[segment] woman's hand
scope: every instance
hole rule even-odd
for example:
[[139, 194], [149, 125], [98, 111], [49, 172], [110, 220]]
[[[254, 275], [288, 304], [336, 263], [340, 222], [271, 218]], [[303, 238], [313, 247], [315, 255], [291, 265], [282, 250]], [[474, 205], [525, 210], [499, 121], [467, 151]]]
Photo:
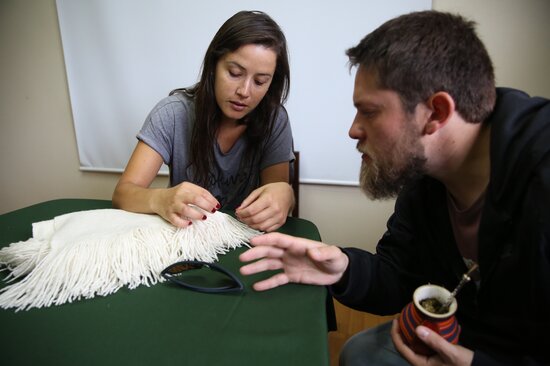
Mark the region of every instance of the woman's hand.
[[150, 188], [151, 184], [157, 175], [163, 161], [161, 156], [154, 150], [143, 142], [139, 141], [114, 191], [112, 201], [114, 207], [137, 213], [156, 213], [177, 227], [185, 227], [191, 224], [191, 220], [203, 219], [206, 215], [190, 205], [198, 207], [208, 212], [213, 212], [220, 207], [219, 202], [206, 190], [192, 183], [184, 182], [172, 188]]
[[270, 233], [251, 238], [251, 243], [254, 247], [241, 254], [238, 258], [244, 262], [254, 261], [240, 268], [240, 272], [244, 275], [249, 275], [269, 270], [283, 270], [271, 277], [254, 284], [253, 288], [257, 291], [267, 290], [290, 282], [295, 283], [322, 285], [329, 285], [338, 282], [342, 277], [349, 263], [349, 259], [338, 247], [310, 240], [277, 233]]
[[206, 215], [201, 211], [197, 209], [197, 207], [205, 211], [214, 213], [220, 206], [219, 202], [205, 189], [199, 186], [189, 182], [184, 182], [172, 188], [156, 190], [152, 198], [151, 204], [152, 210], [177, 227], [185, 227], [191, 224], [191, 220], [202, 220], [206, 219]]
[[294, 194], [291, 186], [285, 182], [276, 182], [264, 185], [258, 188], [251, 193], [236, 210], [236, 215], [239, 220], [255, 229], [268, 232], [276, 230], [285, 223], [288, 215], [294, 205]]

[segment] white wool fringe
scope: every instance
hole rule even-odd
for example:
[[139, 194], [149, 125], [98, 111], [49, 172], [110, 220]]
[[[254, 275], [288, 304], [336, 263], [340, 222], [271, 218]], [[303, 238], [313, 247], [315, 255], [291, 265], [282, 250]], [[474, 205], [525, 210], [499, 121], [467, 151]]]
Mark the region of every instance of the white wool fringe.
[[10, 271], [6, 279], [10, 284], [0, 290], [0, 308], [14, 308], [18, 311], [64, 304], [68, 302], [112, 294], [124, 286], [133, 289], [140, 285], [150, 286], [164, 280], [159, 273], [170, 264], [182, 260], [216, 261], [219, 255], [241, 246], [260, 233], [226, 214], [219, 212], [213, 214], [204, 212], [208, 219], [194, 221], [189, 227], [181, 229], [173, 226], [158, 216], [133, 213], [115, 209], [104, 209], [77, 212], [59, 216], [53, 219], [33, 224], [33, 237], [26, 241], [14, 243], [0, 250], [0, 266]]

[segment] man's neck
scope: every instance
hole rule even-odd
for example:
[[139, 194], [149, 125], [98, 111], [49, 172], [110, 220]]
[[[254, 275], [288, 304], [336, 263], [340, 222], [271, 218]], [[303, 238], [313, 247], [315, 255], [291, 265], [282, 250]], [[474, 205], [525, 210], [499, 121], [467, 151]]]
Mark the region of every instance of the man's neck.
[[449, 158], [446, 167], [437, 174], [436, 178], [443, 182], [459, 208], [463, 209], [471, 207], [485, 191], [489, 183], [490, 177], [490, 126], [486, 126], [482, 124], [466, 126], [468, 131], [463, 131], [465, 138], [456, 142], [459, 144]]

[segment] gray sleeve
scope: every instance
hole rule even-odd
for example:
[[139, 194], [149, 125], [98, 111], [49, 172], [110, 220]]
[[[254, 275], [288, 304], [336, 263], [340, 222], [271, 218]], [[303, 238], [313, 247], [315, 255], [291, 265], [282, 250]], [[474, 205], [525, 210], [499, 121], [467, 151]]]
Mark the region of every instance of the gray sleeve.
[[294, 160], [293, 147], [293, 138], [289, 118], [285, 108], [281, 106], [278, 111], [278, 115], [272, 132], [265, 144], [260, 165], [260, 169], [262, 170], [272, 165], [284, 162], [289, 162]]
[[177, 97], [171, 96], [163, 99], [153, 108], [147, 117], [141, 129], [137, 135], [138, 140], [143, 142], [160, 154], [165, 164], [171, 165], [173, 161], [173, 153], [179, 144], [177, 140], [176, 131], [181, 129], [176, 124], [187, 120], [187, 111], [183, 103]]

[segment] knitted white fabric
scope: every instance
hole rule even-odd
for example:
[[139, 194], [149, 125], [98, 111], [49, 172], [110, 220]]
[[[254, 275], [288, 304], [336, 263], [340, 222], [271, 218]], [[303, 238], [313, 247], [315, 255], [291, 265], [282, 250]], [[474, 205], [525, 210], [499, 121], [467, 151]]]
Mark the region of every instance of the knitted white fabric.
[[[139, 214], [115, 209], [103, 209], [77, 212], [58, 216], [53, 219], [33, 224], [33, 236], [29, 240], [13, 243], [0, 250], [0, 269], [11, 271], [5, 280], [12, 284], [0, 289], [0, 308], [14, 308], [18, 311], [63, 304], [84, 298], [92, 298], [96, 295], [105, 296], [113, 293], [124, 286], [133, 289], [140, 285], [151, 285], [163, 280], [159, 273], [168, 265], [181, 260], [196, 260], [211, 262], [218, 260], [218, 255], [246, 244], [251, 237], [261, 234], [223, 212], [205, 213], [207, 220], [195, 220], [188, 228], [178, 229], [156, 215]], [[23, 277], [19, 282], [13, 281]]]

